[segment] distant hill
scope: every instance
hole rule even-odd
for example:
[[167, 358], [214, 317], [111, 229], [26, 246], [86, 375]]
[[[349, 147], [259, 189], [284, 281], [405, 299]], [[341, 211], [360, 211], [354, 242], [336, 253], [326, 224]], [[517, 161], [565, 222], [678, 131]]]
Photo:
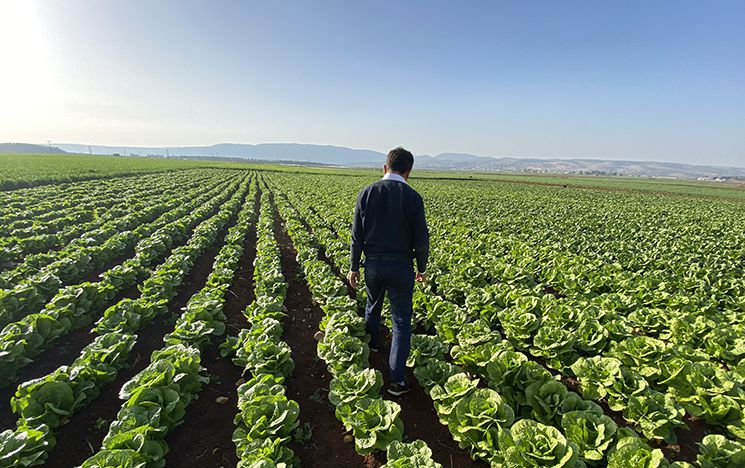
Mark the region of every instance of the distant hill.
[[[147, 156], [222, 157], [285, 161], [315, 162], [334, 165], [348, 165], [363, 162], [373, 163], [384, 159], [385, 155], [376, 151], [327, 145], [299, 144], [294, 143], [284, 144], [243, 144], [223, 143], [209, 146], [181, 147], [133, 147], [91, 146], [92, 152], [96, 154], [113, 154]], [[88, 145], [70, 144], [62, 144], [61, 147], [70, 152], [88, 153]]]
[[[725, 167], [667, 162], [609, 160], [595, 159], [568, 159], [548, 158], [544, 159], [482, 156], [464, 153], [443, 153], [435, 156], [425, 155], [416, 155], [416, 168], [439, 170], [521, 172], [534, 173], [599, 174], [610, 175], [690, 178], [745, 177], [745, 167]], [[371, 150], [325, 145], [286, 143], [266, 144], [242, 144], [224, 143], [210, 146], [170, 147], [133, 147], [91, 146], [93, 153], [148, 156], [241, 158], [274, 161], [293, 161], [353, 167], [380, 167], [386, 158], [383, 153]], [[88, 153], [89, 145], [59, 144], [61, 148], [69, 152]]]
[[745, 168], [698, 165], [670, 162], [581, 159], [549, 159], [493, 157], [449, 153], [435, 156], [420, 156], [417, 160], [417, 167], [440, 170], [481, 171], [542, 173], [634, 176], [688, 178], [745, 177]]
[[39, 153], [62, 154], [66, 153], [65, 151], [57, 147], [51, 146], [31, 144], [21, 143], [0, 143], [0, 153]]

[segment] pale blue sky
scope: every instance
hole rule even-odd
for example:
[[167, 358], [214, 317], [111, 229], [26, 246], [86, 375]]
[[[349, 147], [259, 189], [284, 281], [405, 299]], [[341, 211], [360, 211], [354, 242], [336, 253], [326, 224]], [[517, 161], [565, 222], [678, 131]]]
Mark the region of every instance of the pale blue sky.
[[344, 1], [29, 1], [0, 0], [0, 52], [4, 58], [0, 78], [0, 141], [67, 142], [137, 146], [210, 144], [220, 142], [296, 142], [334, 144], [382, 151], [401, 144], [420, 154], [456, 151], [498, 156], [539, 157], [589, 157], [745, 165], [745, 2], [697, 1], [532, 1], [528, 2]]

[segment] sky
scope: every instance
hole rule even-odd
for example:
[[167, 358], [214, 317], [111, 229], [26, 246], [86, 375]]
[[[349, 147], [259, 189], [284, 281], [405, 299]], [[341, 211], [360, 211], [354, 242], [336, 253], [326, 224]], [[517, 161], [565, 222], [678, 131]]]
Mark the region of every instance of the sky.
[[416, 154], [463, 152], [492, 156], [624, 159], [745, 166], [745, 2], [739, 1], [416, 1], [282, 1], [0, 0], [0, 141], [141, 146], [207, 145], [222, 142], [262, 143], [287, 142], [330, 144], [383, 151], [402, 144]]

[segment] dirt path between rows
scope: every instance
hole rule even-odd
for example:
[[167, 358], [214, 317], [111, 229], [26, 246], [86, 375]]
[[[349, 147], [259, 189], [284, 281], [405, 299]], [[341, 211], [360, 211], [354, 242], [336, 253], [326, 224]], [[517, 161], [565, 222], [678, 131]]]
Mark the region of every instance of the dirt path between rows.
[[[233, 421], [237, 411], [237, 384], [242, 376], [242, 370], [229, 359], [219, 356], [219, 345], [224, 341], [227, 334], [236, 335], [249, 324], [242, 312], [254, 299], [253, 263], [256, 255], [256, 225], [254, 221], [251, 226], [244, 241], [242, 258], [231, 285], [227, 292], [223, 311], [225, 315], [226, 335], [212, 338], [211, 343], [203, 348], [202, 354], [202, 365], [206, 368], [211, 380], [200, 392], [198, 399], [190, 404], [187, 409], [184, 424], [173, 430], [166, 438], [169, 448], [169, 452], [166, 457], [166, 466], [189, 468], [236, 466], [238, 459], [232, 437], [235, 427]], [[252, 201], [258, 214], [260, 192], [255, 192]], [[225, 397], [228, 401], [216, 402], [219, 397]]]
[[309, 440], [302, 443], [293, 440], [291, 447], [299, 458], [302, 467], [378, 467], [381, 463], [372, 457], [362, 457], [355, 452], [353, 443], [344, 441], [345, 431], [342, 423], [334, 417], [334, 408], [328, 400], [328, 390], [331, 377], [327, 371], [325, 363], [316, 356], [316, 342], [313, 336], [317, 331], [323, 312], [320, 307], [312, 302], [312, 296], [301, 274], [302, 270], [296, 259], [297, 252], [283, 227], [275, 205], [275, 236], [280, 247], [282, 267], [285, 279], [289, 284], [285, 301], [289, 316], [285, 319], [283, 339], [290, 345], [295, 366], [292, 376], [286, 381], [288, 397], [296, 401], [300, 407], [300, 427], [308, 425], [312, 428], [312, 435]]

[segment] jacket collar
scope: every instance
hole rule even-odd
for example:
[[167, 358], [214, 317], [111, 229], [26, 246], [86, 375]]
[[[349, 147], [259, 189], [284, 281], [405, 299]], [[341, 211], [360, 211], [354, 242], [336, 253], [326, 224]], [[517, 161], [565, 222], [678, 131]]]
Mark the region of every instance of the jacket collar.
[[382, 180], [392, 180], [400, 182], [407, 184], [406, 180], [400, 175], [399, 174], [391, 173], [387, 173], [383, 176]]

